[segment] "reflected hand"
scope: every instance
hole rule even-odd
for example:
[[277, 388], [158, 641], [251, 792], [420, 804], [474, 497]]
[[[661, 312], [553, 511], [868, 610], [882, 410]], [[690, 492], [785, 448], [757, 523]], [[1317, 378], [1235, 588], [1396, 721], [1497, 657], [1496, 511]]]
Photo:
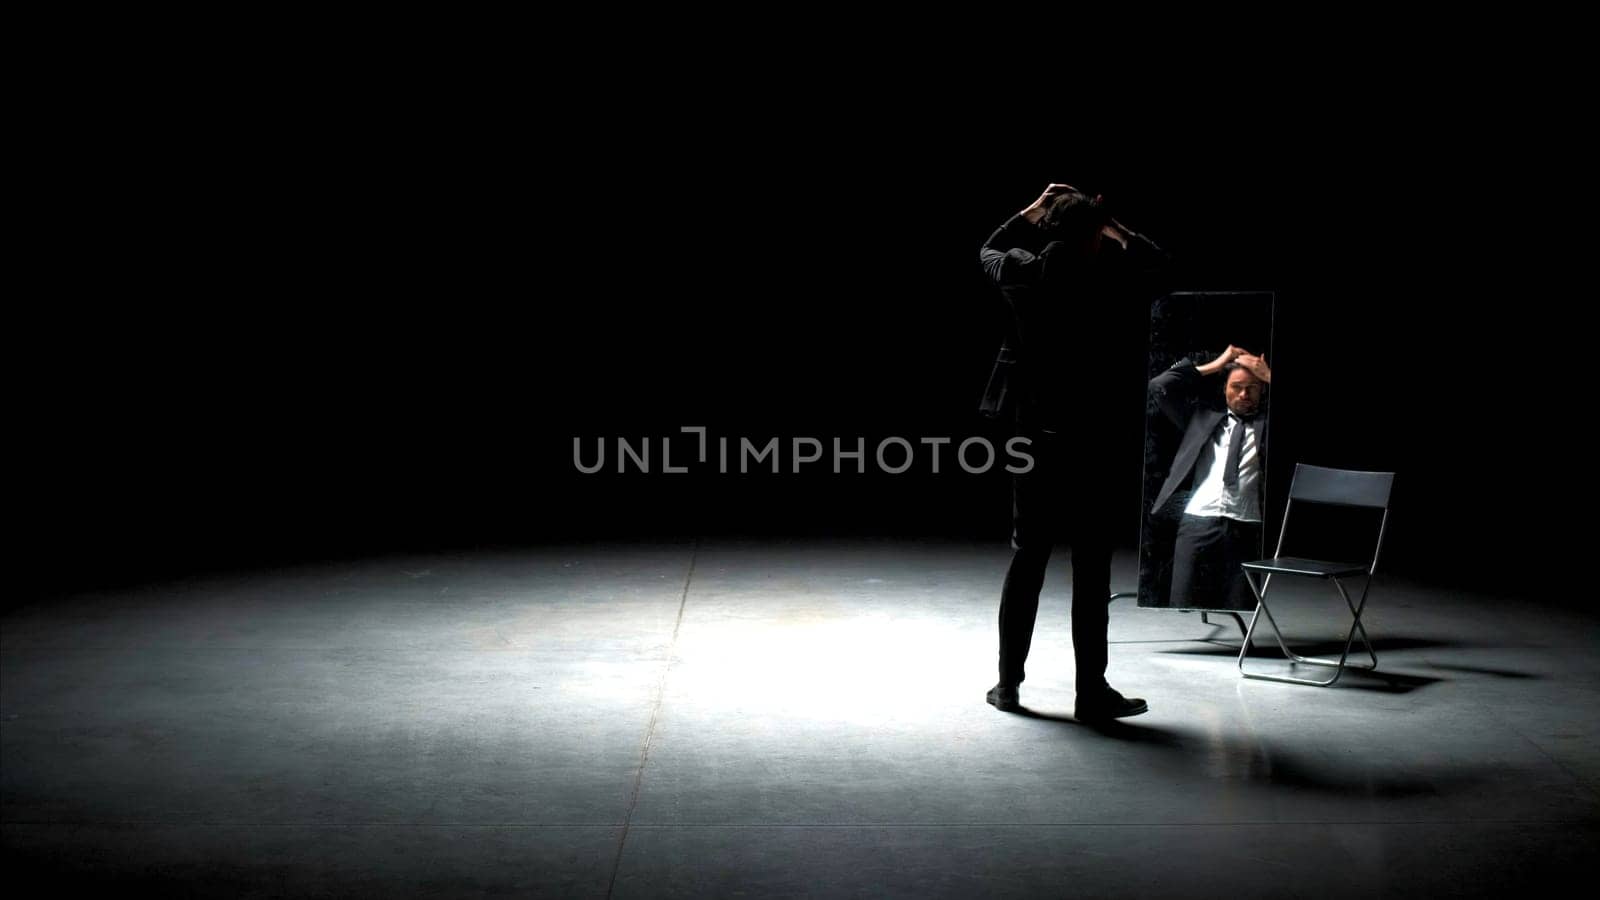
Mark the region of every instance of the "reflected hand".
[[1230, 344], [1222, 354], [1212, 363], [1219, 368], [1227, 365], [1240, 357], [1248, 354], [1248, 351], [1243, 348]]
[[1250, 372], [1263, 383], [1270, 384], [1271, 380], [1271, 370], [1265, 358], [1249, 354], [1241, 354], [1236, 360], [1239, 364]]
[[1247, 355], [1248, 351], [1233, 345], [1229, 345], [1226, 350], [1211, 362], [1195, 367], [1201, 375], [1213, 375], [1222, 372], [1225, 366], [1242, 356]]

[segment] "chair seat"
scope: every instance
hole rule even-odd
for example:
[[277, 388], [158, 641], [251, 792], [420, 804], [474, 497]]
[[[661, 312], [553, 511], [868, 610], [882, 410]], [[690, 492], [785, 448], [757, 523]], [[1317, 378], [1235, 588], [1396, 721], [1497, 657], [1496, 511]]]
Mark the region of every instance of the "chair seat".
[[1243, 569], [1267, 573], [1292, 574], [1327, 578], [1331, 577], [1335, 578], [1366, 573], [1367, 569], [1365, 565], [1357, 563], [1328, 561], [1291, 557], [1275, 557], [1275, 558], [1243, 563]]

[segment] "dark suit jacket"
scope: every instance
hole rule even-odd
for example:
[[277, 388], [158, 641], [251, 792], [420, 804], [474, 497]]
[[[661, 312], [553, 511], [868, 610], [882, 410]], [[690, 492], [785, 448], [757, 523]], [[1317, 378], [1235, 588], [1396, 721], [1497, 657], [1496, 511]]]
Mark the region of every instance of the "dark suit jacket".
[[[1151, 507], [1152, 511], [1159, 510], [1193, 474], [1195, 466], [1204, 447], [1212, 438], [1227, 413], [1225, 409], [1206, 406], [1203, 401], [1206, 388], [1216, 391], [1219, 397], [1223, 386], [1221, 378], [1209, 378], [1199, 373], [1193, 363], [1185, 361], [1179, 363], [1149, 381], [1149, 390], [1162, 413], [1182, 431], [1183, 435], [1170, 470]], [[1264, 473], [1266, 456], [1266, 430], [1261, 427], [1264, 418], [1258, 415], [1252, 422], [1258, 449], [1257, 454]]]
[[[1146, 240], [1136, 237], [1125, 251], [1108, 239], [1098, 255], [1085, 256], [1079, 247], [1047, 239], [1046, 232], [1016, 214], [991, 235], [980, 252], [980, 263], [1010, 307], [1006, 331], [980, 404], [980, 411], [992, 417], [1013, 406], [1022, 422], [1054, 429], [1076, 415], [1097, 413], [1095, 406], [1112, 404], [1104, 393], [1083, 390], [1087, 372], [1116, 371], [1138, 361], [1127, 353], [1148, 325], [1148, 309], [1141, 299], [1154, 293], [1168, 256]], [[1138, 376], [1133, 376], [1130, 409], [1138, 410]]]

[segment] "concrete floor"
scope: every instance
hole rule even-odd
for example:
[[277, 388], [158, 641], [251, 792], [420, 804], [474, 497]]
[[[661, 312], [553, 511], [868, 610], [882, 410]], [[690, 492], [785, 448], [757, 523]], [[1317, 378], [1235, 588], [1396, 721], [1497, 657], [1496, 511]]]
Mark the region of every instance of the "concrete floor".
[[[666, 545], [562, 548], [368, 561], [204, 579], [40, 602], [8, 613], [0, 633], [0, 819], [7, 874], [77, 884], [102, 881], [219, 895], [833, 896], [1217, 896], [1494, 895], [1591, 869], [1600, 819], [1600, 618], [1379, 578], [1367, 618], [1383, 671], [1323, 689], [1241, 680], [1235, 667], [1237, 629], [1206, 627], [1197, 616], [1112, 605], [1111, 683], [1151, 702], [1150, 714], [1098, 731], [1073, 722], [1066, 565], [1052, 567], [1022, 700], [1034, 715], [1001, 715], [982, 701], [994, 677], [996, 595], [1008, 557], [1006, 547], [902, 542], [684, 542]], [[1283, 626], [1312, 643], [1336, 637], [1338, 600], [1333, 593], [1283, 597]], [[1132, 557], [1118, 557], [1117, 584], [1133, 585]]]

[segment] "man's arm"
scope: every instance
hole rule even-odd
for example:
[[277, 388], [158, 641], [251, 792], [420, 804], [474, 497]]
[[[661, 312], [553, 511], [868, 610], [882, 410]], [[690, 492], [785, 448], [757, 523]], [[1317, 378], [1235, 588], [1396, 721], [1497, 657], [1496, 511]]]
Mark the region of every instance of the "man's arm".
[[1250, 357], [1247, 351], [1242, 348], [1233, 345], [1229, 345], [1226, 350], [1215, 359], [1210, 362], [1196, 366], [1196, 371], [1202, 375], [1212, 375], [1221, 373], [1228, 364], [1244, 357]]
[[1010, 218], [991, 235], [980, 251], [980, 261], [985, 272], [995, 284], [1006, 286], [1038, 282], [1043, 265], [1041, 258], [1028, 246], [1037, 247], [1041, 232], [1035, 225], [1028, 223], [1020, 214]]
[[1185, 428], [1195, 408], [1201, 378], [1195, 365], [1186, 361], [1174, 366], [1154, 377], [1149, 383], [1149, 390], [1159, 409], [1180, 431]]
[[980, 262], [992, 281], [1001, 286], [1037, 283], [1043, 270], [1043, 261], [1038, 253], [1044, 232], [1037, 225], [1044, 215], [1049, 201], [1060, 193], [1075, 190], [1070, 184], [1051, 183], [1035, 201], [1001, 225], [985, 242], [980, 252]]
[[1243, 349], [1231, 345], [1214, 360], [1198, 366], [1188, 362], [1182, 362], [1153, 378], [1149, 384], [1149, 390], [1163, 414], [1179, 429], [1185, 428], [1196, 407], [1204, 377], [1221, 373], [1227, 364], [1247, 355]]
[[1104, 232], [1121, 246], [1115, 263], [1128, 280], [1129, 287], [1135, 295], [1154, 296], [1168, 292], [1167, 282], [1172, 270], [1173, 256], [1149, 238], [1131, 229], [1116, 219], [1111, 219]]

